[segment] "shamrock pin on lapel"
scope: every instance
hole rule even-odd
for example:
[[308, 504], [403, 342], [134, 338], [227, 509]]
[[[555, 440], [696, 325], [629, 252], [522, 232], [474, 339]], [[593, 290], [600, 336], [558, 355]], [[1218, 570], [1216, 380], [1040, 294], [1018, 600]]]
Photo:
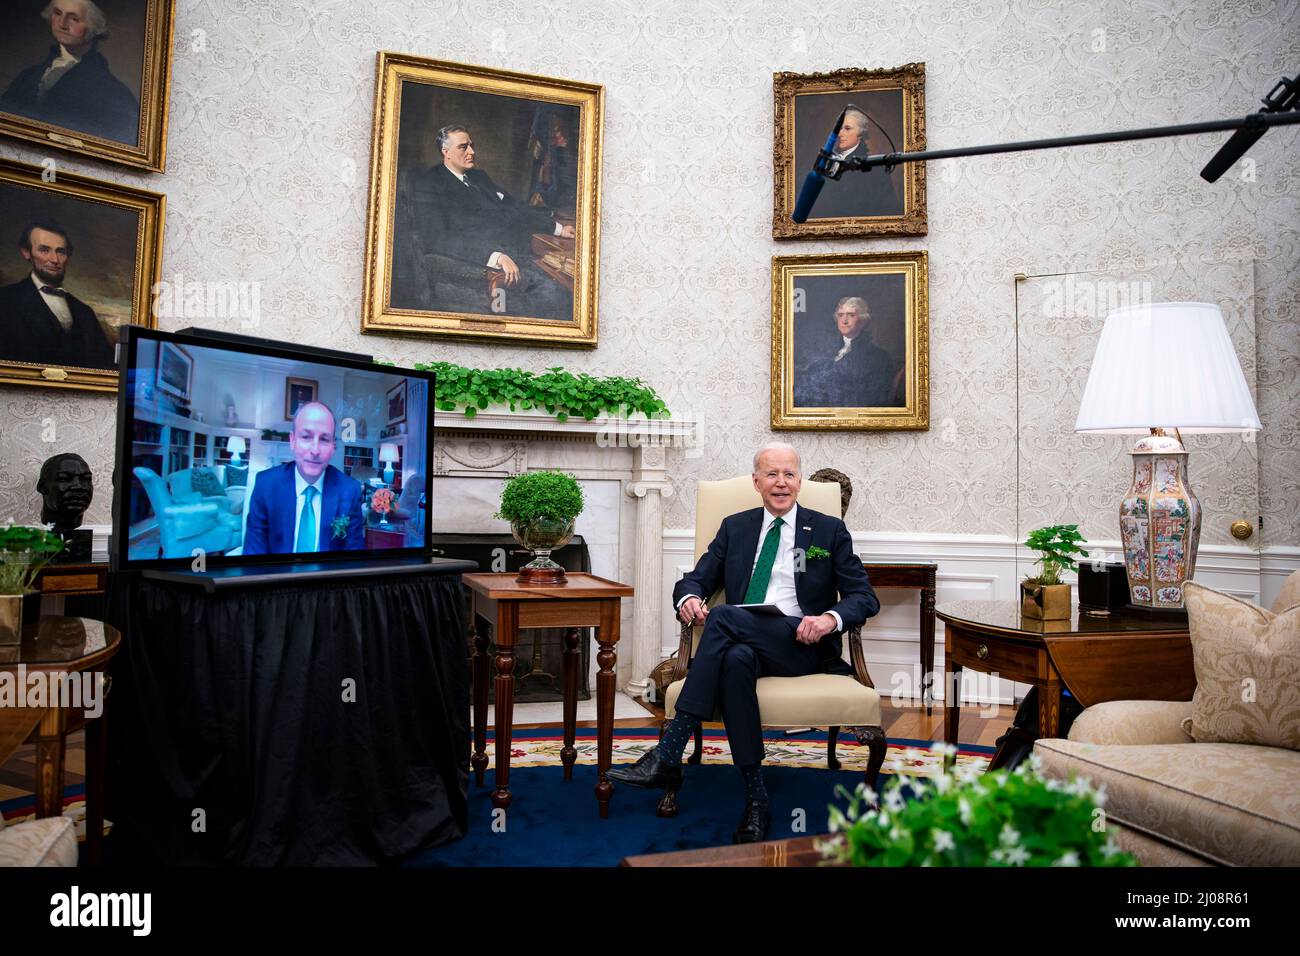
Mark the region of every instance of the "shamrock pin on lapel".
[[346, 540], [350, 523], [350, 517], [346, 515], [339, 515], [333, 519], [330, 525], [333, 539]]

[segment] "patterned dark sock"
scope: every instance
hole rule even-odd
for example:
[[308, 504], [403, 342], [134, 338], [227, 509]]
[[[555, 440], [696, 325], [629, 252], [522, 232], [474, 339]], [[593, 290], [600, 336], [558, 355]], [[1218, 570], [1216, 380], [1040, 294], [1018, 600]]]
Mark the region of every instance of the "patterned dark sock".
[[753, 764], [739, 767], [746, 789], [747, 800], [754, 803], [766, 805], [769, 803], [769, 797], [766, 789], [761, 770], [761, 764]]
[[668, 766], [680, 766], [682, 762], [682, 755], [687, 744], [701, 724], [700, 718], [679, 710], [668, 724], [659, 745], [659, 749]]

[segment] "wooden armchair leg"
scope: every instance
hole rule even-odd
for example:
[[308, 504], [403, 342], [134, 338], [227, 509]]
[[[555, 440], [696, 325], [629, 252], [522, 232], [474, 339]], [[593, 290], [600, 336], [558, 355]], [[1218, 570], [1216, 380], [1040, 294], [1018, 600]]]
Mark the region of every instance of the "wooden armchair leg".
[[865, 777], [865, 783], [872, 790], [876, 789], [880, 769], [883, 764], [887, 750], [887, 741], [884, 731], [880, 726], [863, 728], [861, 736], [862, 741], [869, 747], [869, 757]]
[[703, 754], [703, 733], [702, 726], [696, 728], [694, 740], [695, 744], [694, 751], [686, 762], [691, 765], [701, 765]]
[[827, 763], [830, 770], [837, 771], [841, 768], [841, 763], [836, 756], [836, 751], [837, 741], [840, 729], [840, 726], [832, 726], [828, 728], [827, 753]]

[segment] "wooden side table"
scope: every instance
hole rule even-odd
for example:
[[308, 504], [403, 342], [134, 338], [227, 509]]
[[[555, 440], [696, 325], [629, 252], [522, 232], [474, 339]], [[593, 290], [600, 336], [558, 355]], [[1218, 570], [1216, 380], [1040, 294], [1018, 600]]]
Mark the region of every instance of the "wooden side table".
[[901, 588], [918, 590], [920, 594], [920, 660], [922, 687], [922, 696], [927, 716], [932, 713], [933, 697], [935, 635], [936, 620], [935, 607], [937, 564], [926, 562], [864, 562], [864, 567], [874, 589], [887, 588]]
[[[1154, 615], [1139, 611], [1118, 611], [1102, 618], [1083, 615], [1075, 604], [1069, 620], [1047, 621], [1021, 618], [1019, 601], [971, 600], [937, 607], [937, 617], [945, 622], [945, 742], [958, 745], [960, 704], [957, 688], [961, 670], [966, 667], [1006, 679], [1035, 685], [1038, 697], [1037, 737], [1059, 736], [1061, 691], [1066, 688], [1082, 707], [1115, 699], [1190, 700], [1196, 684], [1186, 616]], [[989, 766], [994, 770], [1002, 765], [1000, 750]]]
[[520, 628], [555, 627], [566, 628], [563, 679], [564, 744], [561, 754], [565, 780], [571, 779], [576, 755], [575, 742], [580, 628], [593, 626], [598, 629], [597, 719], [598, 781], [595, 790], [600, 818], [607, 818], [613, 786], [606, 778], [612, 759], [616, 650], [620, 634], [621, 598], [633, 596], [634, 588], [589, 574], [570, 572], [563, 585], [543, 587], [519, 584], [514, 573], [465, 573], [461, 579], [473, 594], [474, 637], [473, 676], [474, 750], [471, 761], [478, 786], [483, 784], [486, 766], [487, 650], [490, 634], [497, 644], [495, 691], [495, 790], [491, 798], [494, 808], [507, 809], [512, 801], [509, 779], [513, 710], [515, 646]]
[[[86, 703], [60, 694], [58, 699], [40, 711], [39, 721], [25, 741], [36, 746], [37, 765], [35, 787], [37, 818], [57, 816], [62, 814], [65, 744], [67, 734], [86, 728], [86, 843], [90, 863], [102, 862], [106, 761], [105, 712], [94, 718], [85, 716], [84, 707], [60, 706], [65, 703]], [[103, 670], [120, 646], [120, 633], [111, 626], [95, 620], [66, 617], [42, 617], [38, 624], [25, 627], [20, 645], [0, 647], [0, 668], [26, 674], [29, 681], [38, 672], [49, 680]], [[99, 689], [101, 707], [106, 703], [107, 681], [102, 682]]]

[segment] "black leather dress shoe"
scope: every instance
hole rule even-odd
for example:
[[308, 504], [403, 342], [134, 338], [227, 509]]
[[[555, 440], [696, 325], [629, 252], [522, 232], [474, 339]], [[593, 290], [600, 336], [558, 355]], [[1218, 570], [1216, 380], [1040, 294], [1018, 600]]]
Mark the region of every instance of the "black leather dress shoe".
[[733, 837], [733, 841], [737, 844], [761, 842], [766, 839], [767, 832], [770, 822], [770, 810], [767, 804], [749, 801], [746, 805], [740, 821]]
[[682, 784], [683, 774], [682, 765], [669, 766], [661, 754], [660, 749], [656, 747], [646, 753], [634, 765], [612, 768], [607, 771], [607, 778], [638, 788], [679, 790]]

